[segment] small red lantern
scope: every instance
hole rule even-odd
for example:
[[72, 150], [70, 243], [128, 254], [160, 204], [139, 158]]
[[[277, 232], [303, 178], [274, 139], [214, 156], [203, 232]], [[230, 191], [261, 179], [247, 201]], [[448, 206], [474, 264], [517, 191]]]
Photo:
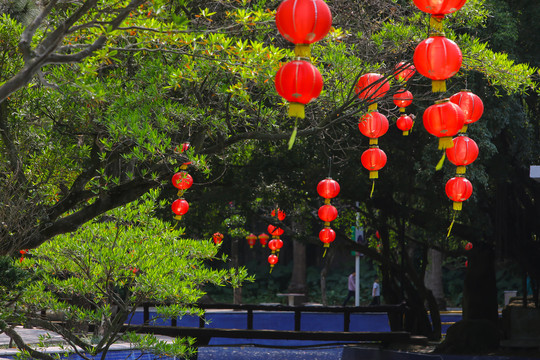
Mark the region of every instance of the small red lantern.
[[484, 106], [482, 100], [476, 95], [468, 90], [463, 90], [455, 94], [450, 97], [450, 101], [456, 104], [461, 108], [464, 113], [465, 117], [465, 124], [461, 132], [466, 132], [468, 124], [473, 123], [480, 119], [482, 115], [484, 110]]
[[246, 236], [247, 241], [251, 249], [255, 244], [256, 242], [258, 237], [255, 234], [251, 233], [250, 234]]
[[361, 76], [355, 88], [355, 92], [357, 93], [359, 98], [366, 101], [369, 105], [368, 110], [377, 110], [377, 105], [376, 101], [380, 98], [384, 96], [388, 92], [390, 88], [390, 84], [382, 75], [375, 73], [368, 73]]
[[[190, 144], [188, 143], [184, 143], [180, 146], [177, 146], [175, 150], [176, 151], [182, 153], [188, 150], [190, 146]], [[190, 161], [188, 162], [186, 162], [181, 165], [180, 169], [184, 170], [187, 169], [188, 165], [189, 165], [193, 162]]]
[[444, 15], [452, 13], [460, 9], [464, 5], [467, 0], [413, 0], [414, 4], [422, 11], [427, 13], [432, 14], [430, 24], [436, 31], [441, 32], [442, 30], [442, 22]]
[[469, 180], [463, 177], [459, 176], [458, 177], [454, 177], [448, 180], [445, 187], [445, 191], [447, 195], [453, 202], [453, 209], [458, 211], [462, 209], [462, 202], [468, 199], [472, 194], [473, 189], [472, 185]]
[[416, 71], [414, 65], [405, 62], [401, 62], [396, 65], [394, 73], [394, 76], [396, 80], [404, 82], [408, 81], [414, 75]]
[[402, 114], [397, 120], [396, 125], [403, 133], [404, 136], [407, 136], [412, 128], [414, 124], [414, 123], [413, 119], [409, 116]]
[[261, 233], [258, 237], [260, 243], [262, 247], [265, 247], [268, 241], [269, 237], [270, 236], [265, 233]]
[[380, 239], [380, 234], [378, 230], [376, 230], [375, 235], [377, 239]]
[[473, 244], [470, 242], [468, 242], [465, 246], [465, 250], [469, 251], [473, 248]]
[[273, 225], [268, 225], [267, 230], [271, 236], [275, 237], [277, 236], [281, 236], [284, 232], [285, 231], [281, 228]]
[[464, 174], [466, 170], [465, 166], [470, 164], [476, 160], [478, 156], [479, 152], [478, 146], [475, 141], [466, 136], [458, 136], [453, 139], [454, 147], [446, 149], [446, 155], [451, 163], [457, 166], [456, 174]]
[[273, 239], [268, 242], [268, 246], [272, 253], [279, 252], [283, 245], [283, 241], [281, 239], [277, 238], [278, 239]]
[[393, 100], [394, 104], [398, 107], [400, 112], [404, 112], [406, 111], [406, 107], [412, 104], [413, 99], [413, 95], [411, 92], [404, 89], [402, 89], [395, 94], [394, 93]]
[[217, 245], [219, 245], [222, 241], [224, 237], [223, 233], [217, 232], [212, 235], [214, 243]]
[[437, 102], [426, 109], [423, 115], [423, 120], [424, 126], [429, 133], [438, 137], [439, 137], [439, 149], [445, 149], [453, 146], [452, 136], [456, 135], [463, 126], [464, 122], [464, 114], [460, 107], [446, 99], [444, 99]]
[[318, 215], [321, 220], [325, 222], [325, 225], [327, 225], [332, 221], [333, 221], [337, 218], [338, 214], [337, 210], [334, 206], [330, 205], [324, 205], [320, 207], [318, 211]]
[[436, 35], [424, 40], [416, 47], [413, 58], [415, 66], [418, 72], [424, 76], [432, 80], [432, 92], [442, 92], [446, 91], [446, 85], [445, 80], [456, 74], [460, 69], [462, 61], [462, 54], [460, 49], [456, 43], [441, 35]]
[[[277, 213], [277, 217], [279, 221], [283, 221], [285, 219], [286, 215], [286, 213], [280, 209], [277, 209]], [[272, 210], [271, 215], [273, 217], [275, 217], [276, 215], [276, 210]]]
[[277, 28], [284, 38], [296, 45], [295, 51], [295, 55], [301, 57], [310, 57], [309, 44], [316, 42], [324, 38], [330, 30], [332, 23], [332, 17], [330, 9], [324, 1], [320, 0], [285, 0], [277, 8], [275, 19]]
[[378, 178], [378, 171], [385, 166], [387, 161], [387, 157], [383, 150], [382, 150], [377, 147], [372, 147], [362, 153], [361, 160], [362, 164], [366, 169], [370, 171], [369, 179], [374, 179]]
[[317, 191], [320, 196], [324, 198], [325, 198], [325, 204], [327, 199], [328, 200], [335, 197], [339, 194], [340, 190], [340, 186], [338, 182], [329, 177], [325, 179], [320, 181], [317, 186]]
[[172, 180], [173, 186], [175, 186], [180, 191], [178, 193], [180, 197], [185, 191], [191, 187], [193, 183], [193, 179], [189, 173], [182, 171], [173, 175]]
[[181, 217], [189, 210], [189, 206], [188, 202], [184, 199], [177, 199], [172, 203], [171, 207], [172, 211], [177, 215], [173, 218], [177, 220], [181, 220]]
[[360, 119], [358, 126], [361, 133], [371, 139], [370, 140], [369, 145], [374, 145], [378, 143], [378, 138], [386, 133], [389, 127], [388, 121], [386, 117], [377, 111], [373, 111], [366, 114]]
[[323, 87], [323, 80], [321, 75], [317, 68], [307, 61], [299, 60], [295, 60], [286, 64], [279, 69], [275, 77], [275, 83], [276, 89], [280, 96], [289, 102], [289, 116], [301, 118], [305, 118], [304, 105], [318, 97]]
[[330, 243], [334, 241], [336, 237], [336, 234], [334, 230], [328, 227], [324, 227], [319, 233], [319, 239], [324, 243], [324, 247], [329, 247]]
[[274, 254], [270, 254], [268, 258], [268, 262], [272, 268], [278, 263], [279, 257]]

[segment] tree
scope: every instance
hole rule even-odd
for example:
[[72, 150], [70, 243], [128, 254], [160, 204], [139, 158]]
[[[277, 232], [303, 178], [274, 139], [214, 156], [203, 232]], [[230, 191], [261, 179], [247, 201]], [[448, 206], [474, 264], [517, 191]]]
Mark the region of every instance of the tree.
[[[153, 335], [122, 334], [122, 325], [131, 322], [137, 308], [146, 303], [154, 303], [159, 316], [166, 319], [188, 315], [202, 315], [201, 310], [196, 307], [197, 301], [205, 294], [204, 285], [211, 284], [220, 286], [231, 285], [236, 288], [248, 276], [242, 267], [229, 270], [216, 270], [209, 267], [210, 262], [220, 260], [215, 256], [219, 248], [211, 242], [183, 238], [183, 229], [157, 219], [154, 214], [158, 192], [154, 190], [139, 200], [114, 210], [73, 233], [60, 236], [33, 250], [20, 261], [15, 260], [19, 267], [29, 273], [23, 287], [9, 291], [15, 299], [11, 301], [14, 306], [4, 307], [0, 327], [2, 331], [12, 338], [19, 349], [32, 358], [53, 359], [53, 356], [32, 348], [18, 335], [15, 326], [22, 320], [27, 324], [59, 333], [66, 342], [66, 350], [78, 354], [86, 360], [99, 353], [104, 360], [110, 345], [121, 339], [132, 342], [145, 351], [186, 356], [194, 352], [192, 339], [176, 338], [172, 344], [157, 340]], [[89, 327], [95, 327], [94, 337], [89, 337], [87, 333]], [[48, 310], [48, 316], [44, 318], [41, 310]], [[61, 322], [55, 321], [54, 314], [61, 317]]]

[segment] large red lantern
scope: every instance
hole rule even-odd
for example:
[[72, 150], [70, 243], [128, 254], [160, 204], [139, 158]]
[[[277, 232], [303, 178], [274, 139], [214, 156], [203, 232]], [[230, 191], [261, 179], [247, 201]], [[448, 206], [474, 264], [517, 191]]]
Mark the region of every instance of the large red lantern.
[[258, 237], [260, 243], [262, 247], [265, 247], [270, 236], [265, 233], [261, 233]]
[[173, 186], [175, 186], [179, 191], [178, 193], [180, 197], [185, 191], [191, 187], [193, 183], [193, 179], [189, 173], [182, 171], [173, 175], [172, 180]]
[[318, 97], [323, 87], [323, 82], [322, 77], [318, 69], [309, 62], [301, 60], [295, 60], [286, 64], [279, 69], [275, 77], [275, 83], [276, 89], [280, 96], [289, 102], [289, 116], [303, 118], [305, 118], [304, 105]]
[[446, 85], [445, 80], [456, 74], [460, 69], [462, 61], [462, 54], [460, 49], [456, 43], [441, 35], [434, 35], [418, 44], [414, 52], [413, 61], [418, 72], [424, 76], [432, 80], [432, 92], [442, 92], [446, 91]]
[[465, 166], [470, 164], [476, 160], [478, 156], [479, 152], [478, 146], [475, 141], [466, 136], [458, 136], [453, 139], [454, 147], [446, 149], [446, 155], [451, 163], [457, 166], [456, 174], [465, 174]]
[[358, 126], [361, 133], [371, 139], [370, 140], [369, 145], [374, 145], [378, 143], [378, 137], [382, 136], [388, 131], [389, 125], [387, 118], [383, 115], [377, 111], [373, 111], [366, 114], [360, 119]]
[[383, 150], [382, 150], [377, 147], [372, 147], [362, 153], [361, 160], [362, 164], [370, 173], [369, 178], [374, 179], [378, 178], [378, 171], [385, 166], [387, 161], [387, 157]]
[[289, 41], [296, 45], [295, 51], [295, 55], [301, 57], [310, 57], [309, 44], [316, 42], [324, 38], [330, 30], [332, 23], [332, 17], [330, 9], [324, 1], [320, 0], [285, 0], [278, 6], [275, 17], [276, 25], [280, 33]]
[[442, 22], [444, 15], [452, 13], [460, 9], [464, 5], [467, 0], [413, 0], [414, 4], [422, 11], [427, 13], [432, 14], [430, 24], [436, 31], [441, 32], [442, 30]]
[[324, 227], [319, 233], [319, 239], [324, 243], [324, 247], [329, 247], [330, 243], [334, 241], [336, 237], [336, 234], [334, 230], [328, 227]]
[[379, 98], [384, 97], [389, 90], [390, 86], [389, 82], [382, 75], [375, 73], [368, 73], [361, 76], [355, 88], [355, 92], [357, 93], [359, 98], [366, 101], [369, 105], [368, 110], [377, 110], [377, 104], [376, 102]]
[[394, 104], [398, 107], [400, 112], [405, 112], [407, 106], [411, 105], [411, 104], [413, 100], [413, 95], [411, 92], [404, 89], [402, 89], [395, 94], [394, 93], [393, 100]]
[[328, 200], [335, 197], [339, 194], [340, 190], [340, 186], [338, 182], [329, 177], [325, 179], [320, 181], [317, 186], [317, 191], [320, 196], [324, 198], [325, 198], [325, 204], [327, 199]]
[[218, 232], [217, 232], [213, 234], [212, 237], [215, 244], [218, 245], [223, 241], [224, 235], [222, 233]]
[[255, 234], [251, 233], [245, 237], [250, 247], [252, 249], [256, 242], [258, 237]]
[[452, 136], [456, 135], [463, 126], [464, 122], [464, 114], [460, 107], [446, 99], [437, 102], [426, 109], [423, 115], [423, 120], [424, 126], [429, 133], [438, 137], [439, 137], [439, 149], [445, 149], [453, 146]]
[[462, 209], [462, 202], [468, 199], [472, 195], [473, 189], [471, 182], [464, 177], [458, 176], [459, 177], [454, 177], [448, 180], [445, 187], [445, 191], [447, 195], [453, 202], [453, 209], [458, 211]]
[[333, 221], [337, 218], [338, 214], [338, 212], [336, 208], [332, 205], [327, 204], [320, 207], [318, 211], [318, 215], [321, 220], [324, 221], [326, 226], [332, 221]]
[[416, 71], [414, 65], [405, 62], [401, 62], [396, 65], [394, 73], [394, 76], [396, 80], [404, 82], [408, 81], [414, 75]]
[[414, 123], [413, 119], [410, 116], [402, 114], [397, 120], [396, 122], [396, 126], [402, 131], [404, 136], [407, 136], [412, 128]]
[[465, 124], [461, 132], [466, 132], [467, 128], [467, 125], [476, 122], [482, 115], [484, 110], [484, 106], [482, 100], [475, 94], [468, 90], [463, 90], [455, 94], [450, 97], [450, 101], [456, 104], [461, 108], [464, 113], [465, 117]]
[[[280, 209], [277, 209], [277, 217], [279, 221], [283, 221], [284, 220], [286, 216], [285, 212]], [[276, 216], [276, 211], [275, 209], [271, 211], [271, 216], [274, 217]]]
[[189, 205], [187, 201], [184, 199], [177, 199], [172, 203], [171, 208], [173, 212], [175, 215], [174, 219], [179, 220], [181, 220], [181, 217], [186, 214], [189, 209]]

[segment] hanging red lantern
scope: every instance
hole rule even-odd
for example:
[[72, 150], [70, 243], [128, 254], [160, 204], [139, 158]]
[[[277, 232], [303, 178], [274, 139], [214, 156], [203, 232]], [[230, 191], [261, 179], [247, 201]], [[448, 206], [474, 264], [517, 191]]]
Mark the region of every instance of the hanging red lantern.
[[[277, 217], [279, 221], [283, 221], [285, 219], [286, 215], [286, 213], [280, 209], [277, 209], [277, 213]], [[276, 210], [272, 210], [271, 215], [273, 217], [275, 217], [276, 215]]]
[[323, 80], [321, 75], [317, 68], [307, 61], [299, 60], [295, 60], [286, 64], [279, 69], [275, 77], [275, 83], [276, 89], [280, 96], [289, 102], [289, 109], [288, 114], [292, 117], [305, 118], [304, 105], [318, 97], [323, 87]]
[[414, 65], [405, 62], [401, 62], [396, 65], [395, 69], [394, 74], [395, 79], [399, 81], [406, 82], [415, 74], [416, 70], [414, 66]]
[[461, 108], [464, 113], [465, 117], [465, 123], [463, 127], [460, 132], [466, 132], [468, 125], [475, 122], [480, 119], [482, 115], [484, 110], [484, 106], [482, 101], [480, 97], [468, 90], [463, 90], [455, 94], [450, 97], [450, 101], [456, 104]]
[[454, 177], [448, 180], [445, 187], [445, 191], [447, 195], [453, 202], [453, 209], [458, 211], [462, 209], [462, 202], [468, 199], [472, 195], [473, 189], [472, 185], [469, 180], [463, 177], [459, 176], [458, 177]]
[[336, 234], [334, 230], [328, 227], [324, 227], [319, 233], [319, 237], [320, 241], [324, 243], [324, 247], [329, 247], [330, 243], [334, 241], [336, 237]]
[[458, 136], [453, 139], [454, 147], [446, 149], [446, 155], [451, 163], [457, 166], [456, 174], [464, 174], [466, 170], [465, 166], [470, 164], [476, 160], [478, 156], [479, 152], [478, 146], [475, 141], [466, 136]]
[[463, 126], [464, 122], [464, 113], [457, 105], [449, 101], [449, 99], [444, 99], [437, 102], [426, 109], [423, 115], [423, 122], [424, 126], [429, 133], [438, 137], [439, 137], [439, 149], [445, 149], [453, 146], [452, 136], [456, 135]]
[[412, 104], [413, 99], [413, 95], [411, 92], [404, 89], [400, 89], [395, 95], [394, 93], [393, 100], [394, 104], [398, 107], [400, 112], [404, 112], [406, 111], [406, 107]]
[[437, 32], [442, 32], [442, 21], [445, 15], [452, 13], [460, 9], [464, 5], [467, 0], [413, 0], [414, 4], [422, 11], [427, 13], [432, 14], [430, 24]]
[[255, 234], [251, 233], [245, 237], [250, 247], [252, 249], [256, 242], [258, 237]]
[[366, 114], [360, 119], [358, 126], [361, 133], [369, 138], [370, 138], [369, 145], [374, 145], [378, 143], [378, 138], [386, 133], [389, 127], [388, 121], [386, 117], [377, 111], [373, 111]]
[[185, 191], [191, 187], [193, 183], [193, 179], [189, 173], [182, 171], [173, 175], [172, 180], [173, 186], [174, 186], [179, 190], [178, 195], [181, 196]]
[[[184, 143], [181, 145], [176, 147], [175, 151], [182, 153], [188, 150], [190, 146], [190, 144], [188, 143]], [[190, 161], [188, 162], [186, 162], [181, 165], [180, 169], [184, 170], [187, 169], [188, 165], [189, 165], [193, 162]]]
[[385, 166], [387, 161], [387, 157], [383, 150], [382, 150], [377, 147], [372, 147], [363, 152], [361, 157], [361, 161], [363, 166], [370, 172], [369, 178], [374, 179], [378, 178], [378, 171]]
[[432, 80], [432, 92], [442, 92], [446, 91], [446, 85], [445, 80], [456, 74], [460, 69], [462, 61], [462, 54], [460, 49], [456, 43], [441, 35], [434, 35], [423, 41], [416, 47], [413, 58], [415, 66], [418, 72], [424, 76]]
[[355, 87], [355, 91], [360, 99], [365, 100], [369, 105], [368, 110], [377, 110], [377, 105], [376, 101], [380, 98], [384, 97], [389, 90], [390, 86], [389, 82], [382, 75], [375, 73], [368, 73], [363, 75], [359, 78], [358, 82]]
[[327, 226], [330, 222], [335, 220], [336, 219], [338, 215], [338, 211], [337, 210], [334, 206], [330, 205], [327, 204], [320, 207], [318, 211], [318, 215], [321, 220], [325, 222], [325, 226]]
[[281, 236], [284, 232], [285, 231], [281, 228], [273, 225], [268, 225], [267, 230], [271, 236], [275, 237], [277, 236]]
[[261, 233], [258, 237], [260, 243], [262, 247], [265, 247], [268, 241], [269, 237], [270, 236], [265, 233]]
[[327, 199], [329, 203], [330, 199], [335, 197], [339, 194], [340, 190], [340, 186], [338, 182], [329, 177], [325, 179], [320, 181], [317, 186], [317, 190], [318, 194], [322, 197], [325, 198], [325, 204]]
[[281, 239], [277, 238], [275, 239], [273, 239], [268, 242], [268, 248], [273, 252], [271, 253], [279, 252], [283, 245], [283, 241]]
[[465, 246], [465, 250], [469, 251], [473, 248], [473, 244], [470, 242], [468, 242]]
[[268, 262], [272, 268], [278, 263], [279, 257], [274, 254], [270, 254], [268, 258]]
[[222, 241], [224, 237], [223, 233], [217, 232], [212, 235], [213, 240], [216, 245], [219, 245]]
[[396, 125], [403, 133], [404, 136], [407, 136], [412, 128], [414, 124], [413, 120], [410, 116], [402, 114], [397, 120]]
[[316, 42], [324, 38], [330, 30], [332, 23], [332, 17], [330, 9], [324, 1], [320, 0], [285, 0], [277, 8], [275, 19], [277, 28], [284, 38], [296, 45], [295, 51], [295, 55], [301, 57], [310, 57], [309, 44]]
[[181, 220], [181, 217], [186, 214], [189, 209], [189, 205], [187, 201], [184, 199], [177, 199], [172, 203], [171, 207], [172, 211], [176, 214], [174, 218], [174, 219], [179, 220]]

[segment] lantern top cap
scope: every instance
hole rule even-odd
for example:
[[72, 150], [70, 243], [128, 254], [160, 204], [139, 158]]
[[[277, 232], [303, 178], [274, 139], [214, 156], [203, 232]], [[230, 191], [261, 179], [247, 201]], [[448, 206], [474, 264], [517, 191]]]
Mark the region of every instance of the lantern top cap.
[[436, 100], [435, 103], [436, 104], [440, 104], [448, 102], [450, 102], [450, 99], [449, 98], [445, 98], [445, 99]]
[[473, 92], [469, 89], [461, 89], [460, 92]]
[[445, 37], [445, 36], [444, 32], [439, 32], [433, 31], [429, 33], [429, 37]]

